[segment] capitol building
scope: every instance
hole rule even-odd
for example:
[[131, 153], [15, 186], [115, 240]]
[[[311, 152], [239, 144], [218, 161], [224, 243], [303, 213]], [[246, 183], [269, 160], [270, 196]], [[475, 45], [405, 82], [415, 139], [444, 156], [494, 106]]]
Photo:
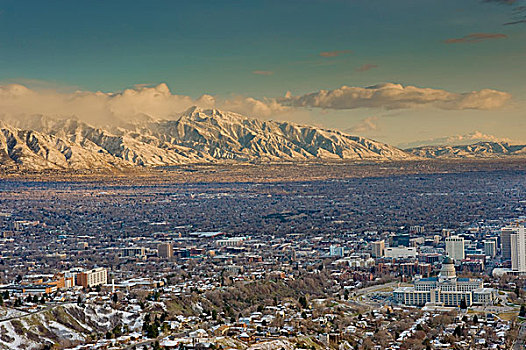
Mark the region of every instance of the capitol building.
[[460, 306], [462, 300], [465, 300], [467, 307], [474, 304], [487, 305], [492, 303], [496, 296], [495, 290], [490, 288], [484, 288], [482, 279], [462, 278], [457, 278], [453, 259], [447, 256], [444, 260], [438, 277], [422, 278], [414, 280], [414, 287], [399, 287], [393, 291], [393, 296], [395, 301], [401, 304], [408, 305], [422, 306], [428, 303], [434, 305], [438, 305], [452, 307], [456, 307]]

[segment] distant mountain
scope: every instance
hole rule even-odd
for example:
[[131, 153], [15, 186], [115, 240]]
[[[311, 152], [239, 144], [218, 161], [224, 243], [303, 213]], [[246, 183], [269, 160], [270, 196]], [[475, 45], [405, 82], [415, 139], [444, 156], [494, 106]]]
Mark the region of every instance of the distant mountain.
[[471, 145], [482, 142], [490, 142], [509, 143], [511, 144], [516, 143], [509, 139], [486, 134], [479, 131], [476, 131], [466, 134], [422, 140], [414, 141], [406, 143], [399, 144], [396, 146], [402, 149], [407, 149], [428, 146], [440, 146], [444, 145], [455, 146]]
[[526, 157], [526, 145], [513, 145], [503, 142], [481, 142], [471, 145], [449, 146], [427, 146], [414, 148], [405, 150], [416, 156], [426, 158], [440, 159], [463, 158], [498, 158], [514, 156], [519, 157]]
[[238, 161], [298, 161], [322, 159], [347, 160], [372, 160], [376, 161], [416, 159], [417, 157], [394, 147], [368, 139], [339, 132], [286, 122], [266, 121], [250, 118], [234, 113], [215, 110], [202, 110], [196, 107], [192, 107], [175, 120], [154, 120], [147, 116], [126, 125], [97, 128], [75, 119], [57, 119], [41, 116], [0, 122], [0, 165], [11, 168], [36, 170], [55, 169], [99, 169], [144, 166], [151, 167], [203, 162]]

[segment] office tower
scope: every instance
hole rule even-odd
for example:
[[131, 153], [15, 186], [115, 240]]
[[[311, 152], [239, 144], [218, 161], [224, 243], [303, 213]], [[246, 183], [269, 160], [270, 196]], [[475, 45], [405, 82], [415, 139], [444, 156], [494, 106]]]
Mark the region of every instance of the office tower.
[[520, 272], [526, 272], [526, 230], [524, 225], [517, 225], [513, 227], [510, 227], [514, 229], [510, 235], [510, 243], [512, 270]]
[[447, 238], [446, 239], [446, 254], [451, 258], [458, 264], [462, 260], [465, 258], [464, 251], [464, 238], [462, 237], [456, 236], [452, 236]]
[[511, 234], [514, 233], [515, 228], [513, 227], [505, 227], [501, 229], [501, 252], [502, 258], [504, 261], [511, 260]]
[[381, 241], [372, 242], [372, 250], [371, 255], [376, 258], [385, 256], [384, 255], [385, 249], [385, 241], [383, 240], [379, 240]]
[[165, 259], [171, 259], [169, 258], [173, 257], [173, 248], [171, 243], [166, 242], [164, 243], [160, 243], [157, 248], [158, 248], [158, 256]]
[[495, 257], [496, 255], [496, 244], [495, 240], [488, 240], [484, 241], [484, 252], [486, 256]]

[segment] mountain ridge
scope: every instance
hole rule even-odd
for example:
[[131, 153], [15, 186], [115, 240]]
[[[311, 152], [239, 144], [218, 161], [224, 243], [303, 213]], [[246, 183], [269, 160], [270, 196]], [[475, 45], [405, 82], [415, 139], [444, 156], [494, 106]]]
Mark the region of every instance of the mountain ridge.
[[526, 157], [526, 146], [508, 144], [504, 142], [480, 142], [474, 145], [454, 146], [425, 146], [404, 150], [376, 141], [338, 131], [287, 122], [262, 120], [216, 109], [203, 109], [192, 107], [173, 120], [158, 120], [146, 115], [132, 122], [96, 127], [86, 123], [74, 117], [62, 119], [39, 115], [21, 119], [0, 120], [0, 169], [7, 169], [39, 171], [44, 170], [92, 170], [142, 168], [152, 168], [186, 164], [232, 162], [333, 161], [372, 161], [376, 162], [435, 159]]
[[425, 146], [408, 149], [406, 151], [418, 157], [436, 159], [453, 159], [476, 158], [491, 158], [514, 157], [526, 157], [526, 145], [513, 145], [506, 142], [500, 142], [485, 141], [467, 145], [461, 145]]
[[56, 169], [92, 169], [165, 166], [192, 163], [213, 163], [227, 160], [242, 162], [262, 161], [344, 160], [407, 160], [417, 158], [401, 150], [383, 143], [335, 131], [286, 122], [268, 121], [251, 118], [235, 113], [213, 109], [203, 110], [193, 106], [175, 120], [155, 120], [146, 117], [140, 122], [102, 127], [95, 127], [74, 118], [59, 119], [43, 116], [0, 122], [0, 164], [4, 167], [35, 170]]

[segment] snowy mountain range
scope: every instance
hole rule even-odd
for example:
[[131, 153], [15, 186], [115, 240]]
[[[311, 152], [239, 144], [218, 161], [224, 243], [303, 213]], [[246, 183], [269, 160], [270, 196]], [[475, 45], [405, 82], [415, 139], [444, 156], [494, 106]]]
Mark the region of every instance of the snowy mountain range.
[[438, 159], [471, 158], [499, 158], [512, 156], [519, 157], [526, 157], [526, 145], [511, 145], [505, 142], [481, 142], [469, 145], [447, 146], [425, 146], [405, 150], [416, 156], [426, 158]]
[[129, 124], [102, 128], [94, 127], [76, 119], [56, 119], [44, 116], [35, 116], [18, 120], [0, 121], [0, 164], [4, 167], [33, 170], [58, 169], [90, 169], [123, 168], [137, 166], [154, 167], [193, 163], [232, 161], [246, 162], [255, 161], [301, 161], [321, 159], [326, 160], [371, 160], [378, 161], [415, 159], [415, 156], [394, 147], [361, 137], [348, 135], [340, 132], [286, 122], [266, 121], [214, 109], [204, 110], [192, 106], [176, 120], [153, 120], [147, 117]]
[[267, 121], [243, 116], [239, 114], [212, 109], [203, 110], [193, 106], [174, 120], [155, 120], [147, 116], [136, 118], [132, 122], [104, 127], [95, 127], [74, 118], [65, 119], [37, 116], [0, 120], [0, 167], [7, 169], [40, 171], [52, 169], [75, 170], [122, 169], [133, 167], [158, 167], [193, 163], [295, 161], [323, 160], [378, 161], [411, 160], [430, 158], [465, 158], [480, 157], [487, 158], [513, 155], [526, 156], [526, 146], [512, 146], [506, 143], [485, 142], [464, 146], [429, 146], [403, 150], [383, 143], [333, 130], [329, 130], [287, 122]]

